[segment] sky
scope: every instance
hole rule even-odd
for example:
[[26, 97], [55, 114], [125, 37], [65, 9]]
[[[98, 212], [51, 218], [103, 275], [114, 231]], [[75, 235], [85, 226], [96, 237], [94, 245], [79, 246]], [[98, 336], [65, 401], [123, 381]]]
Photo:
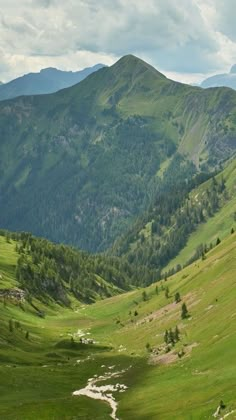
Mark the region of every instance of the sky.
[[236, 0], [46, 0], [0, 0], [0, 80], [5, 82], [26, 73], [38, 71], [46, 67], [56, 67], [63, 70], [78, 70], [99, 63], [110, 65], [122, 56], [128, 54], [134, 54], [148, 62], [170, 78], [188, 83], [198, 83], [208, 75], [227, 72], [236, 61]]

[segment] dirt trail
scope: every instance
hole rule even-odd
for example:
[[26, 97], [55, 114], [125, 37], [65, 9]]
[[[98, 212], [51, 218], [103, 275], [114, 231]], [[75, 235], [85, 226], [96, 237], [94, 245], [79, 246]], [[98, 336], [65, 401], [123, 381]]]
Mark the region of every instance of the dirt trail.
[[94, 399], [107, 402], [110, 406], [112, 410], [111, 417], [114, 420], [119, 420], [116, 416], [117, 408], [118, 408], [118, 404], [112, 394], [114, 392], [125, 392], [127, 386], [118, 383], [114, 385], [103, 385], [97, 386], [96, 384], [99, 382], [103, 382], [113, 378], [117, 378], [127, 371], [125, 369], [117, 372], [107, 372], [102, 376], [93, 375], [95, 376], [89, 379], [86, 387], [79, 390], [73, 392], [72, 396], [78, 396], [82, 395]]

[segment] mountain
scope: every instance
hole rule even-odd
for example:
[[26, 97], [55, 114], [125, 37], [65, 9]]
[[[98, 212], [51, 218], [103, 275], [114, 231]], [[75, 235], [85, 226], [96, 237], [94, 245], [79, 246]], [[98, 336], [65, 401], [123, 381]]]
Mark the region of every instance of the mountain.
[[55, 68], [46, 68], [37, 73], [30, 73], [23, 76], [15, 79], [11, 81], [0, 86], [0, 100], [4, 100], [26, 95], [32, 95], [45, 94], [52, 93], [65, 88], [69, 87], [78, 83], [94, 72], [100, 69], [105, 66], [102, 64], [97, 64], [95, 66], [83, 69], [83, 70], [74, 72], [70, 71], [62, 71]]
[[218, 239], [228, 236], [236, 221], [236, 192], [235, 187], [236, 165], [236, 158], [226, 163], [223, 170], [214, 175], [198, 174], [186, 186], [185, 182], [176, 189], [175, 184], [168, 194], [160, 190], [157, 199], [149, 209], [137, 219], [127, 232], [115, 242], [111, 250], [111, 254], [127, 258], [130, 263], [136, 266], [146, 264], [149, 269], [155, 270], [159, 279], [165, 272], [165, 277], [170, 275], [207, 253], [216, 243]]
[[93, 252], [105, 250], [144, 212], [158, 199], [160, 191], [168, 192], [190, 182], [197, 172], [208, 172], [219, 168], [220, 163], [234, 154], [236, 147], [236, 92], [226, 88], [205, 90], [171, 81], [148, 64], [134, 56], [125, 56], [111, 67], [100, 69], [75, 86], [53, 94], [18, 98], [0, 103], [0, 201], [1, 205], [0, 225], [6, 229], [31, 231], [36, 235], [46, 237], [57, 242], [65, 242]]
[[236, 65], [233, 65], [230, 71], [230, 73], [226, 74], [220, 74], [212, 76], [206, 79], [201, 83], [201, 87], [205, 88], [218, 87], [227, 87], [236, 90]]
[[[67, 308], [51, 300], [45, 302], [32, 295], [24, 295], [15, 274], [21, 243], [0, 236], [0, 319], [0, 362], [0, 418], [6, 418], [58, 420], [65, 418], [109, 419], [113, 410], [113, 418], [132, 419], [211, 419], [218, 409], [221, 418], [235, 419], [236, 408], [234, 388], [236, 372], [235, 357], [235, 289], [236, 233], [230, 234], [207, 254], [205, 259], [200, 259], [169, 279], [155, 284], [145, 289], [137, 289], [90, 305], [82, 304], [71, 297], [71, 306]], [[187, 314], [183, 317], [183, 303], [187, 309]]]

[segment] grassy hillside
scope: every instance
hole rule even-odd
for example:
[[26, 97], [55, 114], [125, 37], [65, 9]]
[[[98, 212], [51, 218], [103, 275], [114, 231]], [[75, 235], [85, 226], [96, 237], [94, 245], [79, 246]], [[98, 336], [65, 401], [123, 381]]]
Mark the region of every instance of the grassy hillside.
[[[144, 267], [131, 265], [124, 259], [102, 255], [90, 255], [86, 253], [67, 246], [54, 244], [44, 239], [37, 238], [28, 233], [11, 233], [7, 231], [1, 231], [0, 242], [5, 250], [6, 245], [11, 251], [14, 246], [14, 259], [15, 265], [11, 272], [16, 279], [18, 285], [24, 292], [25, 301], [31, 302], [33, 298], [36, 298], [45, 304], [57, 303], [63, 306], [70, 307], [74, 299], [87, 303], [91, 303], [102, 298], [108, 297], [125, 292], [133, 287], [142, 284], [143, 286], [144, 278], [154, 281], [154, 272]], [[3, 274], [5, 285], [6, 283], [6, 278]]]
[[[236, 229], [236, 188], [235, 184], [236, 174], [236, 160], [233, 160], [226, 168], [226, 169], [215, 178], [219, 180], [223, 176], [226, 182], [227, 199], [214, 215], [204, 223], [198, 225], [196, 229], [189, 237], [185, 246], [177, 256], [172, 260], [170, 262], [166, 268], [167, 270], [180, 264], [183, 265], [193, 256], [198, 246], [204, 244], [210, 245], [210, 243], [215, 244], [218, 237], [222, 239], [229, 235], [232, 228]], [[211, 181], [208, 181], [192, 192], [191, 195], [196, 197], [204, 193], [209, 186]]]
[[[211, 176], [203, 173], [193, 177], [191, 181], [185, 182], [180, 185], [176, 184], [175, 180], [164, 186], [164, 191], [160, 190], [149, 209], [139, 217], [127, 232], [117, 240], [111, 250], [113, 254], [126, 257], [131, 264], [146, 265], [156, 271], [157, 278], [161, 278], [161, 272], [173, 273], [173, 269], [177, 270], [200, 256], [214, 246], [218, 237], [222, 238], [228, 235], [236, 223], [236, 200], [235, 180], [236, 170], [236, 160], [232, 159], [224, 164], [226, 168]], [[163, 171], [173, 172], [173, 162], [169, 162], [168, 168]], [[170, 175], [166, 178], [170, 180]]]
[[[97, 386], [120, 383], [128, 387], [121, 392], [110, 391], [118, 403], [117, 418], [122, 419], [186, 419], [212, 418], [222, 399], [225, 406], [221, 411], [221, 417], [231, 413], [227, 418], [235, 418], [235, 385], [236, 369], [234, 360], [235, 344], [235, 311], [236, 237], [233, 233], [207, 254], [206, 259], [197, 261], [166, 281], [153, 285], [146, 289], [140, 289], [87, 306], [73, 300], [71, 309], [64, 309], [52, 302], [49, 307], [35, 299], [34, 303], [46, 312], [42, 319], [27, 302], [20, 304], [10, 299], [0, 302], [1, 329], [0, 366], [1, 381], [0, 390], [0, 417], [10, 419], [23, 418], [27, 420], [36, 418], [45, 419], [110, 419], [111, 409], [107, 403], [82, 396], [72, 396], [73, 392], [86, 386], [90, 377], [97, 381]], [[15, 270], [17, 257], [14, 244], [1, 240], [0, 244], [1, 250], [0, 256], [1, 288], [16, 286]], [[173, 345], [164, 343], [165, 330], [174, 330], [178, 326], [180, 340]], [[181, 305], [185, 302], [190, 316], [181, 320]], [[94, 339], [93, 345], [80, 343], [80, 337]], [[174, 303], [176, 292], [180, 292], [181, 302]], [[103, 376], [107, 378], [95, 379], [94, 375]], [[10, 331], [9, 318], [13, 321]], [[168, 286], [169, 296], [165, 293]]]
[[[149, 65], [133, 56], [126, 56], [109, 68], [104, 68], [91, 75], [79, 84], [54, 94], [26, 97], [0, 103], [0, 182], [1, 206], [0, 225], [11, 230], [29, 230], [39, 236], [45, 236], [55, 241], [69, 243], [91, 251], [100, 251], [109, 247], [119, 235], [127, 229], [136, 217], [145, 211], [169, 176], [174, 177], [176, 182], [190, 180], [197, 169], [208, 171], [218, 166], [219, 162], [232, 155], [235, 150], [236, 93], [226, 88], [205, 90], [170, 81]], [[171, 162], [176, 172], [164, 171], [164, 180], [156, 175], [166, 162]]]

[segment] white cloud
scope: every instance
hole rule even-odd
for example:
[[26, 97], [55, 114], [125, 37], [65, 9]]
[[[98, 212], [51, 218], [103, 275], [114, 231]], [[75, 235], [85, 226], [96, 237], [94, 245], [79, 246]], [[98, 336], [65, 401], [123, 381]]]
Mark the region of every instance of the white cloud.
[[236, 60], [236, 31], [234, 23], [236, 14], [233, 7], [234, 0], [147, 0], [71, 0], [31, 0], [0, 0], [0, 50], [1, 54], [0, 79], [8, 80], [20, 74], [50, 66], [75, 70], [100, 62], [111, 64], [119, 57], [128, 53], [133, 53], [150, 62], [163, 72], [186, 78], [183, 80], [194, 80], [204, 74], [228, 69]]

